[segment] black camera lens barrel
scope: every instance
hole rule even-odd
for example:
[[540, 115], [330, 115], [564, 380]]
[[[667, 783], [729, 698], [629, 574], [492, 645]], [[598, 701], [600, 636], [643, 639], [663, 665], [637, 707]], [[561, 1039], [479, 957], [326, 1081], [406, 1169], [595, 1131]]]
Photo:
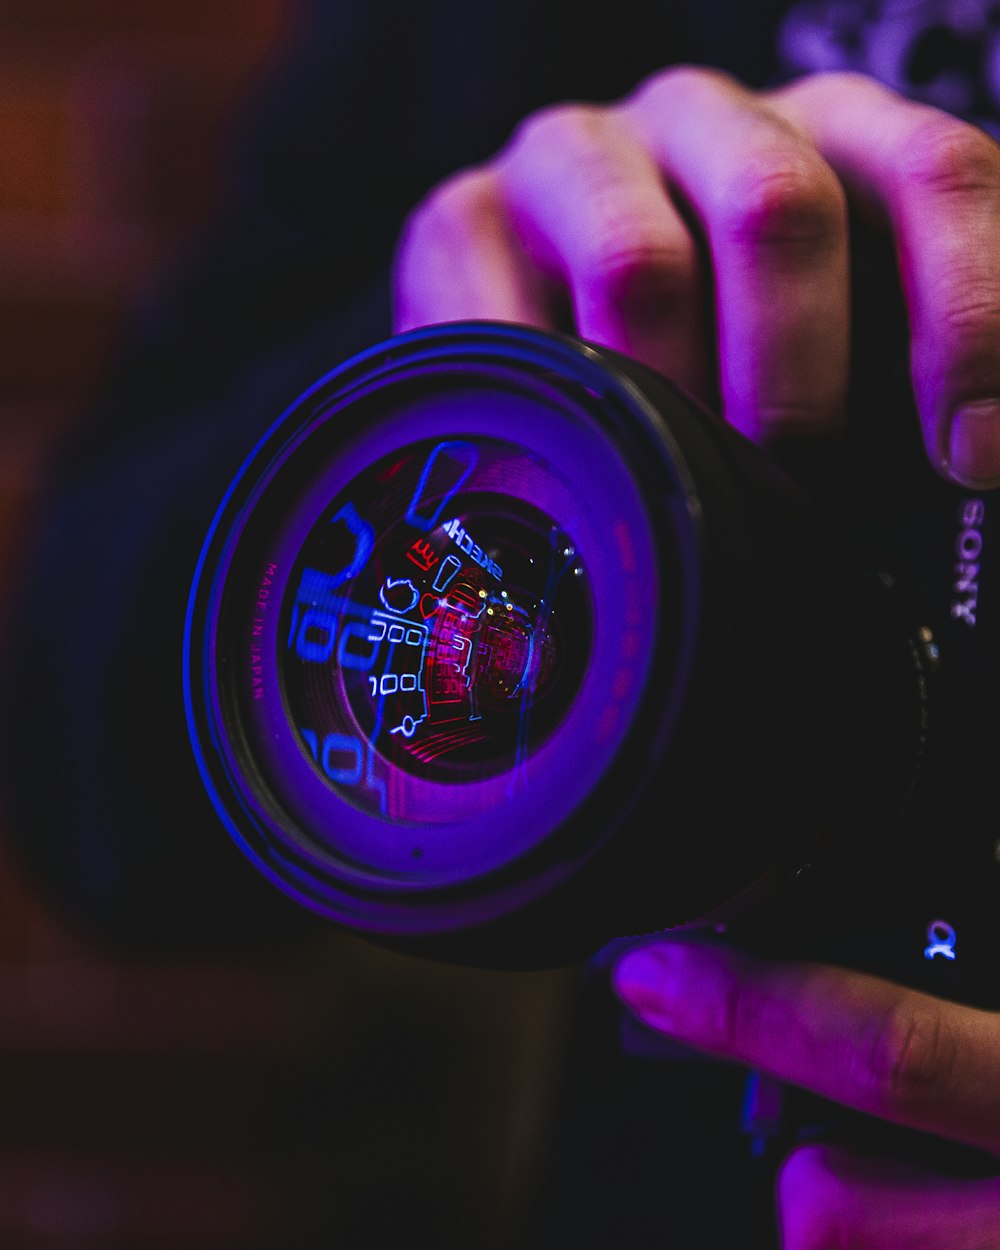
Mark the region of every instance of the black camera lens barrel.
[[862, 567], [810, 500], [758, 450], [658, 375], [606, 349], [520, 327], [472, 322], [411, 332], [368, 350], [321, 379], [283, 415], [250, 456], [220, 508], [202, 553], [189, 603], [185, 649], [186, 712], [200, 771], [222, 820], [246, 853], [282, 889], [339, 923], [401, 948], [494, 966], [543, 966], [582, 957], [612, 938], [727, 916], [747, 894], [830, 851], [860, 855], [898, 826], [917, 777], [926, 734], [926, 650], [897, 592]]

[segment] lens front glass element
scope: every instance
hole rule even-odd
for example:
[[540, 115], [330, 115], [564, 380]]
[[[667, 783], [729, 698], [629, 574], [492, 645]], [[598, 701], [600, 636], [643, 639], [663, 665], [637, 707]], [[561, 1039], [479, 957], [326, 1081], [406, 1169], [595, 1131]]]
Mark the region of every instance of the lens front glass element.
[[540, 458], [510, 443], [482, 436], [412, 443], [370, 465], [333, 499], [308, 536], [287, 586], [282, 619], [284, 697], [303, 748], [327, 781], [361, 808], [432, 823], [448, 819], [449, 811], [406, 810], [407, 787], [393, 784], [397, 770], [425, 780], [458, 786], [519, 769], [559, 725], [585, 679], [593, 628], [585, 555], [544, 505], [553, 496], [554, 474]]
[[[273, 879], [355, 923], [365, 923], [378, 896], [379, 923], [424, 924], [397, 897], [455, 889], [537, 862], [523, 889], [538, 890], [567, 870], [567, 853], [585, 855], [602, 827], [589, 816], [588, 798], [616, 763], [625, 779], [613, 802], [629, 803], [628, 778], [643, 767], [647, 741], [634, 730], [655, 662], [672, 666], [679, 638], [660, 605], [682, 601], [664, 585], [677, 583], [679, 565], [656, 535], [673, 532], [651, 522], [646, 501], [667, 494], [637, 489], [637, 473], [659, 470], [658, 454], [632, 453], [614, 379], [573, 350], [511, 329], [427, 332], [362, 358], [307, 392], [263, 441], [219, 514], [217, 535], [198, 588], [206, 600], [202, 672], [207, 723], [204, 762], [233, 830]], [[481, 892], [450, 904], [482, 911]]]

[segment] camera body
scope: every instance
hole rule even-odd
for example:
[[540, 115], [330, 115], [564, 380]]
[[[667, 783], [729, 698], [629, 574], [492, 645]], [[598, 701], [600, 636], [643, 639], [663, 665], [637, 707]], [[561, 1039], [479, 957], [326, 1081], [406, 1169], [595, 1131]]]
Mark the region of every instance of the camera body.
[[1000, 806], [992, 762], [997, 759], [1000, 670], [995, 547], [998, 501], [993, 493], [961, 489], [932, 471], [919, 436], [916, 414], [909, 405], [869, 405], [866, 412], [855, 415], [838, 447], [793, 450], [784, 463], [831, 521], [852, 558], [877, 573], [896, 602], [922, 660], [926, 701], [921, 717], [923, 737], [913, 787], [897, 821], [889, 823], [854, 855], [820, 858], [774, 906], [754, 918], [760, 944], [768, 954], [794, 955], [857, 967], [943, 997], [993, 1009], [1000, 1007], [993, 966], [1000, 948]]
[[582, 958], [614, 938], [689, 924], [731, 929], [760, 950], [847, 962], [964, 1001], [1000, 1006], [989, 975], [1000, 889], [1000, 820], [989, 764], [997, 759], [1000, 662], [989, 554], [995, 541], [995, 501], [948, 485], [928, 467], [914, 429], [895, 429], [896, 414], [832, 447], [790, 447], [769, 458], [656, 374], [605, 349], [519, 327], [475, 323], [418, 330], [371, 349], [319, 381], [265, 435], [223, 501], [203, 550], [189, 603], [185, 651], [186, 714], [200, 771], [223, 822], [260, 869], [303, 903], [380, 942], [437, 957], [494, 966], [545, 966]]

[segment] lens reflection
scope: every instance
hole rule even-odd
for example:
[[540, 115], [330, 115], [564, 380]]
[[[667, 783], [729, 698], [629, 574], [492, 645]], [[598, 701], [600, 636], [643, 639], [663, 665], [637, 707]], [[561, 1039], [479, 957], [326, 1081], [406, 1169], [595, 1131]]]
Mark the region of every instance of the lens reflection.
[[286, 597], [281, 635], [286, 641], [283, 671], [286, 704], [304, 747], [330, 782], [364, 793], [360, 775], [374, 752], [383, 764], [428, 781], [462, 784], [517, 769], [558, 727], [585, 680], [592, 639], [592, 607], [586, 565], [572, 538], [544, 508], [551, 470], [534, 455], [500, 440], [480, 438], [412, 445], [370, 467], [334, 499], [303, 545]]

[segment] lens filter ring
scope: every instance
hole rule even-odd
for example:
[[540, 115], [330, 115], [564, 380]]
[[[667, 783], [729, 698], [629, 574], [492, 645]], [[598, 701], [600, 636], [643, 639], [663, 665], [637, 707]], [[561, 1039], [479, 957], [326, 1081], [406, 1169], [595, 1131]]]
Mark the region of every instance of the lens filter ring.
[[343, 923], [377, 934], [438, 933], [489, 923], [559, 889], [599, 851], [610, 833], [598, 810], [626, 811], [643, 792], [681, 705], [698, 619], [699, 532], [690, 479], [669, 432], [635, 387], [582, 344], [514, 327], [483, 324], [422, 330], [378, 346], [320, 380], [285, 413], [250, 456], [217, 515], [204, 548], [189, 605], [185, 665], [188, 719], [202, 777], [225, 824], [257, 864], [286, 891]]

